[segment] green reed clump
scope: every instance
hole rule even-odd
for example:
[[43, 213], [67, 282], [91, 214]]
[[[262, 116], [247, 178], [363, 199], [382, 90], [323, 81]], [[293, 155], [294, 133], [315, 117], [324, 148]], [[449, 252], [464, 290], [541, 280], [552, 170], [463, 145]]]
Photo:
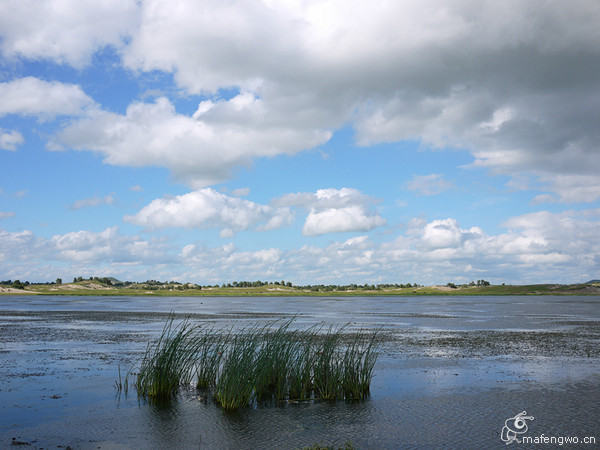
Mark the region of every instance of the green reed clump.
[[223, 358], [226, 353], [230, 337], [230, 332], [225, 333], [221, 330], [216, 330], [212, 328], [203, 331], [199, 339], [198, 352], [195, 364], [196, 378], [196, 385], [198, 389], [204, 389], [216, 386], [216, 381]]
[[321, 343], [317, 348], [313, 370], [313, 380], [315, 392], [321, 399], [331, 400], [339, 398], [343, 398], [343, 393], [341, 383], [344, 371], [343, 360], [340, 353], [341, 330], [334, 330], [330, 328], [323, 338]]
[[305, 400], [311, 397], [314, 385], [314, 369], [317, 352], [315, 341], [315, 335], [310, 330], [297, 333], [297, 352], [294, 357], [295, 359], [288, 372], [288, 398], [291, 400]]
[[368, 395], [374, 367], [377, 357], [378, 340], [377, 333], [370, 333], [362, 330], [353, 334], [346, 333], [344, 328], [323, 330], [322, 326], [315, 326], [304, 330], [292, 329], [293, 319], [279, 324], [256, 325], [236, 332], [193, 325], [187, 320], [175, 326], [170, 316], [159, 339], [148, 348], [140, 363], [140, 368], [134, 385], [140, 396], [154, 400], [169, 400], [181, 386], [190, 384], [194, 379], [197, 389], [212, 390], [215, 402], [225, 409], [234, 409], [248, 405], [252, 402], [321, 399], [363, 399]]
[[344, 353], [343, 360], [343, 369], [341, 387], [345, 398], [362, 399], [366, 397], [369, 393], [372, 374], [377, 357], [376, 347], [378, 343], [378, 338], [377, 334], [370, 335], [363, 333], [357, 333], [347, 346]]
[[257, 400], [269, 400], [272, 396], [277, 400], [281, 400], [285, 399], [288, 389], [288, 381], [291, 369], [296, 362], [299, 344], [298, 339], [299, 332], [288, 330], [292, 323], [293, 319], [282, 324], [278, 329], [270, 330], [265, 328], [261, 334], [260, 338], [261, 344], [256, 357], [254, 369], [255, 393]]
[[157, 401], [169, 400], [177, 391], [182, 384], [190, 383], [192, 373], [200, 346], [197, 332], [199, 328], [190, 324], [187, 319], [174, 327], [174, 316], [170, 316], [158, 341], [148, 347], [141, 361], [137, 377], [134, 385], [139, 395]]
[[215, 387], [214, 397], [217, 403], [225, 409], [236, 409], [242, 406], [248, 405], [253, 395], [255, 383], [254, 374], [256, 355], [259, 344], [259, 335], [254, 327], [243, 331], [238, 334], [233, 336], [228, 347]]

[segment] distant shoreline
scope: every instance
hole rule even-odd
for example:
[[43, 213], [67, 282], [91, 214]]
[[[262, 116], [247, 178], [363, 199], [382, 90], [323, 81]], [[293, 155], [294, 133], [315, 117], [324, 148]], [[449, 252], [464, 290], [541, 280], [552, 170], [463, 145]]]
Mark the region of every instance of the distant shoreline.
[[303, 296], [325, 297], [403, 296], [468, 296], [474, 295], [485, 296], [539, 295], [587, 295], [591, 296], [600, 295], [600, 283], [572, 284], [501, 285], [477, 286], [459, 286], [455, 287], [439, 286], [399, 287], [367, 289], [363, 288], [339, 290], [326, 286], [317, 286], [311, 289], [272, 284], [256, 287], [191, 287], [183, 285], [146, 286], [140, 283], [134, 287], [116, 287], [90, 281], [76, 283], [41, 285], [32, 284], [21, 290], [7, 286], [0, 286], [0, 295], [50, 295], [73, 296], [106, 296], [209, 297], [249, 297], [272, 296], [290, 297]]

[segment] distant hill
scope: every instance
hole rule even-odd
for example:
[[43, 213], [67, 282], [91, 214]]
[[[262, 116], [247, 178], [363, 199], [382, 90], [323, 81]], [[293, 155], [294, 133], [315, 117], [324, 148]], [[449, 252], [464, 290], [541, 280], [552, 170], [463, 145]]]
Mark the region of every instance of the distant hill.
[[591, 280], [583, 284], [600, 284], [600, 280], [598, 279], [594, 279], [596, 280]]

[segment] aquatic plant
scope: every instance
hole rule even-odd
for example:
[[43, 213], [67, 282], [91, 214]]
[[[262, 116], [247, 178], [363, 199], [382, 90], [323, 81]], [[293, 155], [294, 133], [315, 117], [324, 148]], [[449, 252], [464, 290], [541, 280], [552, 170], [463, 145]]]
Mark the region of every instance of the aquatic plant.
[[258, 339], [261, 334], [257, 332], [256, 327], [252, 327], [241, 331], [231, 339], [216, 383], [214, 395], [215, 401], [225, 409], [236, 409], [249, 403], [253, 395], [255, 383], [254, 374], [256, 355], [259, 344]]
[[377, 358], [376, 347], [378, 343], [378, 334], [368, 335], [364, 333], [357, 333], [346, 347], [343, 359], [343, 370], [341, 386], [345, 398], [362, 399], [366, 397], [369, 393], [371, 380], [375, 363]]
[[334, 330], [330, 328], [323, 338], [317, 350], [313, 370], [313, 380], [315, 392], [321, 399], [331, 400], [342, 397], [341, 382], [344, 371], [343, 361], [340, 357], [340, 350], [341, 330]]
[[[206, 328], [201, 325], [192, 325], [187, 319], [175, 326], [172, 315], [168, 320], [159, 339], [148, 347], [141, 361], [134, 385], [139, 396], [155, 401], [170, 400], [182, 385], [191, 385], [194, 379], [197, 389], [210, 390], [217, 404], [226, 409], [237, 409], [253, 402], [306, 400], [363, 399], [368, 395], [379, 342], [376, 332], [360, 331], [348, 334], [344, 327], [336, 329], [332, 327], [324, 331], [322, 325], [303, 330], [291, 328], [295, 318], [283, 322], [251, 326], [235, 332], [225, 329]], [[119, 379], [116, 383], [118, 390], [122, 387], [119, 368]]]
[[314, 365], [316, 353], [315, 336], [312, 329], [302, 332], [298, 332], [297, 337], [298, 346], [294, 361], [288, 372], [288, 398], [291, 400], [305, 400], [311, 397], [314, 385], [313, 383]]
[[260, 337], [261, 345], [257, 354], [254, 367], [254, 379], [255, 395], [258, 400], [267, 400], [274, 396], [276, 400], [283, 400], [287, 393], [287, 385], [290, 371], [292, 366], [297, 363], [297, 358], [299, 342], [297, 336], [299, 332], [288, 330], [293, 320], [293, 318], [273, 330], [266, 328], [262, 332]]
[[115, 382], [115, 387], [117, 391], [117, 393], [120, 397], [121, 392], [123, 392], [126, 396], [128, 395], [129, 381], [129, 373], [127, 373], [124, 379], [122, 378], [120, 365], [118, 365], [118, 378]]
[[141, 361], [139, 370], [134, 385], [139, 395], [155, 401], [162, 401], [170, 399], [177, 391], [182, 384], [189, 384], [192, 376], [192, 371], [195, 365], [198, 352], [201, 347], [201, 342], [198, 338], [198, 327], [191, 325], [187, 319], [173, 327], [174, 316], [172, 315], [167, 321], [160, 337], [154, 344], [149, 345]]
[[196, 385], [198, 389], [205, 389], [215, 386], [218, 374], [223, 357], [226, 352], [230, 336], [230, 332], [223, 332], [223, 330], [215, 330], [212, 328], [204, 330], [199, 340], [198, 353], [195, 363], [196, 379]]

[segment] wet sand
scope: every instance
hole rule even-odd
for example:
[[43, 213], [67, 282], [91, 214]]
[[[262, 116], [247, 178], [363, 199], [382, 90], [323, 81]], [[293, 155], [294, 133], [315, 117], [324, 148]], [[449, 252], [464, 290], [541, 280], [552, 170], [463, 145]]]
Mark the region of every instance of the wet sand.
[[[529, 425], [529, 436], [594, 436], [600, 441], [598, 414], [600, 407], [600, 299], [587, 297], [563, 299], [531, 297], [493, 300], [472, 298], [440, 299], [306, 299], [131, 299], [49, 298], [20, 300], [3, 298], [0, 302], [0, 411], [0, 448], [48, 448], [66, 447], [77, 448], [296, 448], [317, 444], [343, 446], [347, 441], [360, 448], [506, 448], [499, 435], [505, 420], [524, 410], [536, 418]], [[171, 309], [192, 320], [217, 325], [239, 326], [295, 316], [299, 326], [322, 321], [339, 324], [349, 323], [348, 331], [358, 328], [381, 328], [385, 339], [377, 365], [369, 399], [362, 402], [316, 402], [261, 405], [227, 414], [210, 401], [199, 402], [195, 390], [186, 391], [168, 408], [139, 403], [134, 391], [118, 396], [114, 387], [119, 365], [124, 373], [143, 352], [148, 342], [158, 336]]]

